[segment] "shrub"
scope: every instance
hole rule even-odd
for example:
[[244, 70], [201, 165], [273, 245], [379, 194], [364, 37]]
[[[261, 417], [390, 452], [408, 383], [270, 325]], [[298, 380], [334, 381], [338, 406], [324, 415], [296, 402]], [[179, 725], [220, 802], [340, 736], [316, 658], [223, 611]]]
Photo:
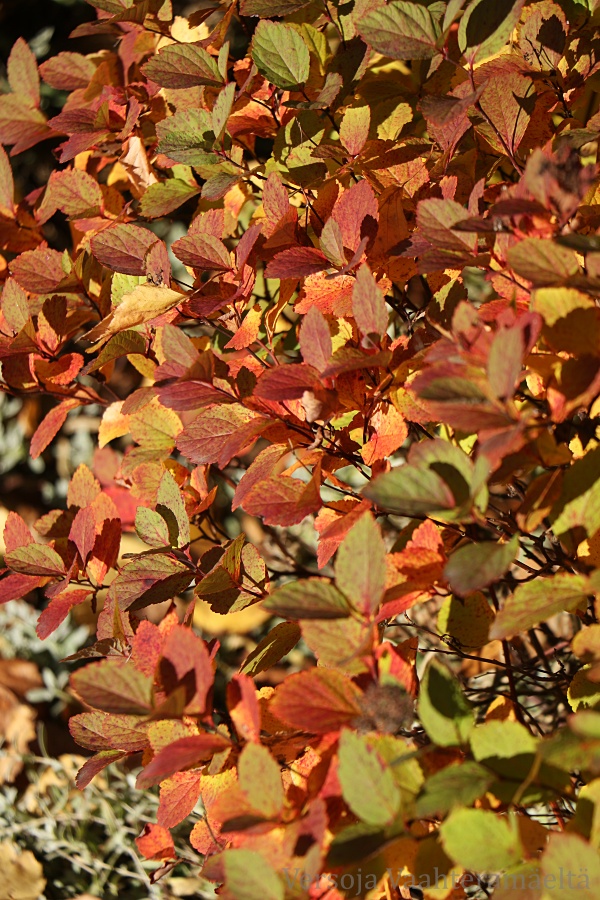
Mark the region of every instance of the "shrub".
[[[61, 53], [38, 66], [25, 41], [16, 42], [7, 64], [9, 92], [0, 97], [0, 139], [16, 155], [44, 140], [56, 140], [57, 165], [44, 188], [14, 199], [9, 158], [0, 153], [1, 240], [5, 255], [0, 344], [5, 391], [52, 401], [31, 440], [31, 456], [45, 458], [65, 421], [101, 410], [96, 454], [73, 473], [64, 508], [42, 516], [32, 531], [15, 512], [7, 518], [2, 603], [42, 588], [47, 598], [37, 633], [48, 637], [78, 603], [99, 609], [96, 642], [82, 652], [70, 686], [85, 708], [69, 722], [75, 741], [92, 752], [76, 778], [82, 789], [110, 763], [141, 754], [140, 791], [161, 785], [157, 816], [137, 840], [140, 852], [170, 868], [176, 860], [171, 831], [203, 800], [189, 843], [205, 858], [202, 872], [229, 899], [406, 895], [416, 885], [429, 897], [507, 896], [517, 888], [531, 897], [594, 897], [600, 886], [599, 836], [600, 772], [600, 632], [594, 605], [599, 588], [600, 250], [596, 153], [600, 124], [595, 87], [599, 71], [596, 3], [485, 3], [242, 1], [174, 17], [169, 0], [92, 0], [99, 17], [74, 35], [104, 35], [112, 50]], [[245, 659], [200, 638], [192, 628], [196, 601], [224, 618], [260, 603], [272, 625]], [[40, 103], [40, 79], [68, 95], [61, 113], [47, 120]], [[148, 549], [119, 558], [122, 533], [134, 530]], [[70, 235], [67, 251], [47, 245], [48, 224]], [[149, 621], [147, 608], [182, 597], [188, 601]]]

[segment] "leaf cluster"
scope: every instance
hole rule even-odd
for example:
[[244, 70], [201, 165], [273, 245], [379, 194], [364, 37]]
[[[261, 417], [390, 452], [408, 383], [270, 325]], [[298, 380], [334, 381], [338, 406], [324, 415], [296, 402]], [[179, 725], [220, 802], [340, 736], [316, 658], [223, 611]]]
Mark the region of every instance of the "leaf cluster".
[[[332, 878], [336, 896], [356, 896], [359, 874], [367, 897], [397, 896], [418, 885], [427, 897], [508, 896], [505, 878], [520, 879], [530, 897], [546, 900], [560, 883], [561, 896], [594, 897], [600, 886], [600, 475], [600, 268], [597, 81], [600, 70], [596, 2], [469, 2], [242, 0], [175, 17], [169, 0], [91, 0], [98, 17], [73, 35], [109, 35], [113, 48], [85, 55], [69, 50], [38, 64], [23, 39], [14, 45], [7, 68], [9, 90], [0, 97], [0, 140], [13, 157], [44, 140], [55, 140], [57, 165], [44, 188], [16, 198], [9, 154], [0, 146], [0, 355], [5, 392], [55, 400], [32, 434], [31, 456], [45, 458], [66, 422], [100, 409], [96, 454], [72, 474], [65, 505], [29, 525], [13, 511], [7, 519], [0, 603], [43, 589], [46, 599], [37, 634], [48, 638], [76, 605], [88, 603], [97, 615], [96, 641], [71, 658], [91, 660], [72, 674], [71, 689], [85, 710], [70, 719], [71, 734], [91, 755], [76, 778], [82, 789], [113, 761], [140, 760], [139, 789], [161, 786], [157, 815], [136, 840], [141, 854], [168, 869], [178, 860], [171, 832], [203, 801], [189, 840], [224, 900], [311, 897]], [[270, 623], [252, 652], [226, 666], [217, 640], [194, 630], [207, 608], [226, 622], [255, 606]], [[61, 113], [47, 120], [40, 99], [40, 81], [68, 95]], [[69, 250], [49, 246], [44, 227], [57, 216], [70, 223]], [[138, 387], [122, 396], [121, 380], [136, 371]], [[141, 541], [134, 553], [122, 553], [128, 531]]]

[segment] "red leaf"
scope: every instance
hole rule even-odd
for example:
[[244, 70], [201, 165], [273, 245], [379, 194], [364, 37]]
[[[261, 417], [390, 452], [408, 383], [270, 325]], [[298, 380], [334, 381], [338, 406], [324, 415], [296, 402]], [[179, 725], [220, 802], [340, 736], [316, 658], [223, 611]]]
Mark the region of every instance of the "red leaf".
[[322, 503], [318, 486], [314, 475], [307, 484], [292, 477], [273, 477], [261, 481], [251, 489], [244, 499], [243, 508], [250, 514], [261, 518], [268, 525], [291, 525], [300, 523], [306, 516], [317, 511], [321, 507]]
[[259, 397], [270, 400], [276, 400], [297, 399], [301, 398], [306, 390], [311, 390], [318, 382], [317, 373], [309, 366], [305, 364], [289, 364], [268, 369], [259, 378], [254, 394]]
[[168, 745], [158, 752], [152, 760], [139, 775], [136, 782], [137, 789], [147, 788], [158, 784], [176, 773], [196, 766], [231, 746], [229, 740], [219, 733], [204, 733], [198, 735], [182, 738]]
[[27, 98], [17, 92], [0, 95], [0, 142], [13, 146], [11, 157], [26, 150], [33, 146], [41, 140], [53, 136], [51, 131], [42, 112], [28, 104]]
[[92, 590], [85, 588], [68, 590], [58, 594], [52, 598], [48, 606], [41, 613], [36, 626], [36, 632], [39, 638], [43, 640], [53, 633], [56, 629], [67, 616], [73, 606], [83, 602], [90, 596]]
[[170, 662], [179, 681], [183, 680], [189, 672], [194, 672], [196, 692], [186, 706], [186, 711], [191, 715], [202, 715], [206, 711], [207, 699], [212, 688], [214, 675], [213, 664], [206, 645], [204, 641], [193, 633], [188, 627], [177, 625], [169, 633], [165, 641], [162, 653], [163, 658]]
[[338, 730], [349, 723], [360, 714], [360, 701], [361, 693], [348, 676], [336, 669], [314, 668], [290, 676], [276, 688], [275, 695], [270, 704], [270, 709], [275, 716], [293, 727], [302, 729], [315, 733], [325, 733]]
[[166, 828], [153, 824], [146, 824], [141, 835], [134, 840], [141, 854], [147, 859], [161, 860], [162, 859], [171, 859], [175, 857], [175, 848], [172, 836]]
[[83, 562], [84, 566], [90, 553], [94, 547], [96, 539], [96, 520], [92, 507], [85, 507], [77, 512], [70, 529], [69, 538], [75, 544]]
[[147, 676], [153, 676], [161, 654], [164, 641], [164, 636], [156, 625], [147, 620], [143, 620], [139, 623], [132, 642], [131, 657], [137, 669]]
[[146, 275], [146, 267], [145, 263], [146, 255], [151, 246], [159, 240], [152, 232], [147, 229], [130, 224], [118, 224], [105, 229], [94, 236], [91, 241], [91, 251], [100, 263], [113, 271], [131, 275]]
[[[349, 502], [352, 504], [343, 508], [350, 510], [339, 515], [332, 509], [328, 507], [321, 509], [315, 521], [315, 528], [319, 535], [319, 542], [317, 554], [318, 567], [323, 568], [335, 552], [350, 529], [366, 511], [371, 508], [371, 503], [367, 499], [360, 502]], [[350, 501], [343, 501], [345, 505]], [[341, 505], [336, 504], [336, 509]]]
[[4, 574], [0, 581], [0, 605], [15, 599], [20, 599], [25, 596], [32, 590], [44, 583], [44, 579], [38, 576], [33, 576], [16, 573]]
[[375, 237], [377, 230], [377, 225], [379, 214], [377, 201], [374, 193], [368, 182], [363, 179], [344, 192], [338, 199], [333, 207], [332, 216], [341, 229], [344, 246], [353, 251], [357, 250], [362, 239], [366, 237], [370, 239]]
[[83, 790], [92, 780], [95, 776], [105, 769], [110, 764], [124, 758], [128, 753], [118, 750], [104, 750], [99, 752], [85, 762], [78, 772], [75, 781], [76, 785], [79, 790]]
[[12, 511], [9, 511], [4, 528], [3, 537], [5, 545], [5, 552], [9, 553], [16, 549], [34, 543], [34, 539], [27, 525], [20, 515]]
[[38, 426], [32, 437], [30, 445], [30, 454], [33, 459], [37, 459], [58, 433], [66, 420], [69, 411], [80, 406], [80, 401], [68, 397], [52, 409], [44, 418]]
[[353, 314], [360, 332], [364, 336], [374, 334], [380, 337], [384, 335], [388, 326], [388, 313], [383, 295], [368, 267], [364, 264], [358, 271], [353, 292], [352, 304]]
[[197, 771], [189, 771], [177, 772], [172, 776], [161, 783], [160, 788], [160, 799], [157, 814], [157, 824], [165, 828], [173, 828], [185, 819], [193, 810], [200, 796], [200, 785], [202, 776]]
[[276, 229], [281, 219], [285, 217], [290, 207], [289, 199], [287, 190], [284, 186], [278, 173], [272, 172], [268, 177], [263, 188], [262, 201], [267, 223], [265, 231], [266, 236], [270, 237]]
[[321, 251], [313, 247], [294, 247], [277, 254], [267, 267], [264, 275], [268, 278], [275, 278], [280, 279], [305, 277], [331, 267], [331, 263]]
[[312, 306], [304, 318], [300, 329], [299, 342], [304, 362], [315, 368], [318, 372], [322, 372], [327, 366], [333, 351], [331, 334], [326, 320], [322, 313], [317, 306]]
[[177, 437], [177, 447], [190, 461], [199, 464], [216, 463], [222, 468], [228, 464], [232, 458], [250, 444], [269, 423], [269, 420], [254, 414], [240, 406], [221, 407], [210, 410], [194, 419]]
[[243, 505], [244, 499], [254, 486], [271, 475], [276, 465], [289, 450], [289, 446], [282, 444], [271, 444], [263, 449], [255, 458], [244, 474], [239, 483], [232, 501], [232, 509], [234, 510]]
[[261, 715], [254, 683], [251, 678], [243, 674], [234, 675], [232, 680], [227, 687], [227, 705], [232, 721], [239, 736], [247, 741], [260, 742]]

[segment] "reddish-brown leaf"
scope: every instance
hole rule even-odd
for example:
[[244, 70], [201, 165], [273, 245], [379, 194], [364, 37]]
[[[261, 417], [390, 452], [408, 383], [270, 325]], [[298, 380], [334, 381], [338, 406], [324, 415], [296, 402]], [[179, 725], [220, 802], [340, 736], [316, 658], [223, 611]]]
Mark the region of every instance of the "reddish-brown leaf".
[[[10, 572], [0, 577], [0, 605], [25, 596], [32, 590], [44, 583], [43, 578], [37, 576], [33, 576]], [[3, 570], [5, 574], [8, 570]]]
[[317, 306], [312, 306], [302, 320], [299, 338], [300, 347], [304, 362], [313, 367], [319, 372], [323, 371], [327, 366], [333, 351], [331, 335], [327, 321]]
[[254, 414], [240, 406], [222, 406], [213, 408], [199, 416], [186, 426], [177, 439], [178, 449], [192, 462], [198, 464], [216, 463], [221, 467], [226, 466], [232, 458], [252, 442], [270, 422], [265, 418]]
[[382, 337], [387, 330], [388, 320], [388, 313], [383, 295], [368, 267], [364, 264], [358, 271], [352, 297], [352, 311], [358, 327], [363, 337], [372, 334]]
[[12, 275], [21, 287], [28, 291], [40, 294], [49, 293], [56, 289], [66, 276], [63, 266], [63, 254], [48, 248], [40, 248], [24, 252], [11, 262], [10, 267]]
[[128, 753], [118, 750], [104, 750], [99, 752], [85, 762], [78, 772], [76, 777], [75, 782], [79, 790], [83, 790], [91, 782], [94, 777], [106, 768], [110, 764], [124, 758]]
[[269, 477], [257, 483], [248, 493], [243, 502], [243, 508], [250, 514], [261, 518], [268, 525], [291, 525], [299, 523], [308, 515], [318, 511], [322, 503], [317, 479], [313, 476], [307, 483], [291, 477]]
[[52, 87], [58, 90], [66, 90], [71, 91], [88, 86], [96, 68], [94, 62], [81, 54], [67, 51], [57, 54], [40, 65], [39, 70], [44, 81]]
[[351, 722], [360, 712], [360, 692], [350, 678], [338, 670], [326, 668], [313, 668], [313, 669], [288, 676], [284, 682], [277, 687], [274, 697], [270, 704], [270, 709], [275, 716], [293, 727], [316, 733], [325, 733], [338, 730]]
[[233, 266], [227, 249], [221, 240], [208, 233], [197, 233], [178, 239], [172, 246], [173, 253], [185, 264], [193, 268], [223, 271], [229, 271]]
[[113, 271], [131, 275], [146, 275], [145, 257], [150, 247], [159, 240], [150, 230], [131, 224], [117, 224], [103, 230], [93, 237], [91, 241], [91, 251], [100, 263]]
[[267, 369], [258, 381], [254, 394], [267, 400], [284, 400], [301, 398], [305, 391], [313, 389], [318, 383], [317, 372], [309, 365], [297, 363]]
[[313, 247], [294, 247], [283, 251], [275, 256], [273, 260], [269, 263], [265, 272], [266, 277], [279, 279], [304, 277], [321, 271], [331, 267], [331, 263], [323, 252]]

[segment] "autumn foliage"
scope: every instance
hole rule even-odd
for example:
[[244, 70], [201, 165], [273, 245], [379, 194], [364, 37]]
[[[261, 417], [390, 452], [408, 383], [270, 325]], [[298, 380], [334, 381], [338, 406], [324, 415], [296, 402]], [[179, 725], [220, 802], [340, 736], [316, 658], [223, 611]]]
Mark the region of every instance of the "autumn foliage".
[[[141, 854], [173, 865], [171, 829], [198, 807], [189, 843], [205, 858], [203, 873], [228, 900], [340, 897], [400, 898], [418, 884], [428, 898], [516, 897], [505, 876], [522, 879], [531, 900], [594, 898], [600, 894], [600, 451], [600, 196], [596, 160], [599, 136], [600, 14], [595, 0], [428, 2], [252, 0], [209, 5], [186, 18], [174, 17], [169, 0], [91, 0], [98, 18], [73, 36], [104, 35], [108, 49], [86, 55], [65, 51], [39, 65], [24, 40], [16, 42], [6, 66], [10, 91], [0, 96], [0, 140], [13, 156], [51, 139], [57, 164], [44, 188], [15, 198], [9, 156], [0, 146], [1, 388], [13, 395], [52, 398], [31, 439], [31, 457], [48, 456], [61, 427], [93, 407], [101, 418], [94, 461], [74, 472], [64, 507], [42, 516], [31, 530], [15, 512], [8, 517], [0, 603], [44, 591], [38, 635], [48, 637], [76, 605], [87, 603], [98, 613], [95, 643], [79, 653], [70, 685], [83, 710], [69, 721], [75, 740], [92, 754], [77, 776], [81, 789], [108, 764], [135, 756], [140, 791], [160, 786], [159, 818], [137, 840]], [[225, 617], [257, 604], [270, 616], [247, 658], [223, 662], [218, 641], [194, 627], [196, 602]], [[66, 97], [60, 113], [48, 119], [40, 102], [40, 80]], [[67, 223], [71, 246], [56, 250], [44, 236], [49, 222]], [[146, 549], [123, 555], [121, 541], [134, 531]], [[148, 607], [174, 600], [159, 622], [147, 619]], [[175, 240], [164, 241], [173, 221], [182, 225]], [[123, 372], [138, 386], [123, 394]]]

